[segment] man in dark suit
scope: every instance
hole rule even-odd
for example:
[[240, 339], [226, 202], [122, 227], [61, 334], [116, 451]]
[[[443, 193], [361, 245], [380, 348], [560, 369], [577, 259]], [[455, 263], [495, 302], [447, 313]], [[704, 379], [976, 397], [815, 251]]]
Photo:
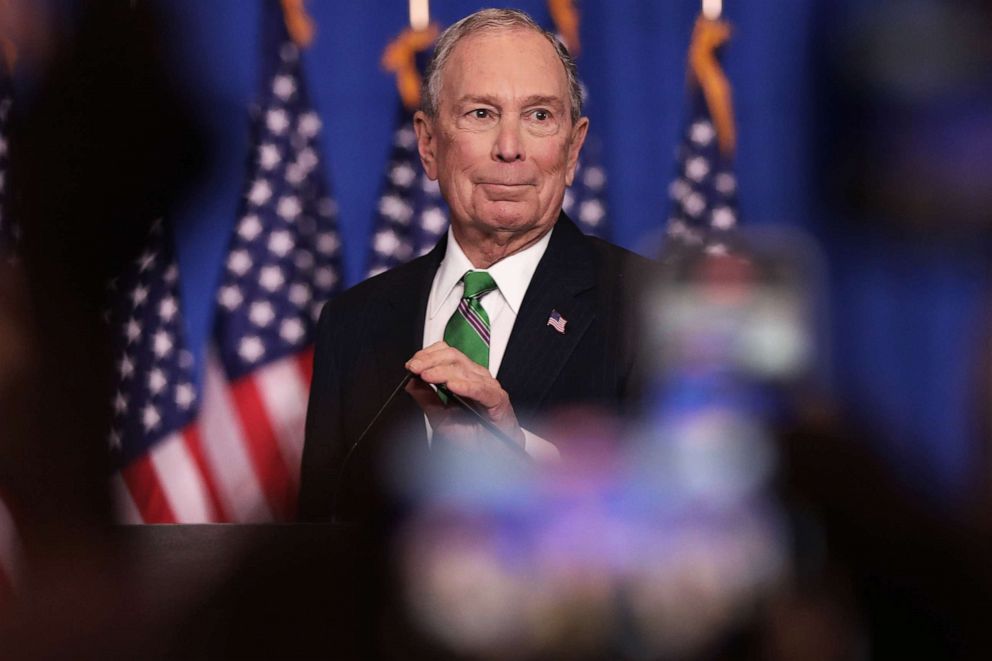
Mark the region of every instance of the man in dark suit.
[[[622, 415], [636, 390], [638, 361], [637, 322], [628, 301], [631, 290], [648, 275], [648, 261], [602, 241], [584, 236], [560, 210], [565, 189], [570, 184], [587, 130], [574, 63], [562, 44], [525, 14], [512, 10], [483, 10], [455, 24], [440, 37], [423, 83], [423, 110], [414, 117], [419, 150], [427, 176], [438, 181], [451, 213], [449, 232], [429, 254], [358, 285], [324, 307], [319, 326], [302, 469], [301, 513], [305, 520], [357, 515], [379, 505], [381, 463], [385, 448], [425, 452], [441, 437], [463, 445], [496, 443], [489, 433], [465, 433], [464, 419], [457, 420], [452, 394], [467, 400], [508, 439], [539, 461], [554, 461], [563, 449], [552, 428], [542, 426], [548, 413], [564, 407], [592, 407]], [[373, 418], [408, 370], [415, 376], [370, 428]], [[368, 432], [350, 458], [345, 458], [368, 427]]]

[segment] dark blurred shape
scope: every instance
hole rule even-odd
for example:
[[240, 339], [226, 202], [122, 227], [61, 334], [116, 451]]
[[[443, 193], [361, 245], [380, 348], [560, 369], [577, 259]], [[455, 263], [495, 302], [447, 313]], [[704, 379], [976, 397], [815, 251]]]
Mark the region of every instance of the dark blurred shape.
[[[47, 16], [44, 36], [33, 30], [17, 36], [47, 42], [19, 44], [23, 53], [44, 53], [47, 59], [20, 62], [34, 78], [22, 87], [31, 91], [30, 98], [15, 98], [10, 125], [7, 215], [20, 227], [17, 275], [3, 278], [4, 351], [11, 350], [18, 360], [2, 363], [0, 462], [0, 487], [17, 513], [19, 533], [23, 542], [25, 574], [9, 615], [0, 625], [0, 655], [4, 658], [44, 658], [133, 656], [147, 624], [132, 608], [127, 568], [105, 537], [112, 515], [106, 485], [109, 472], [106, 442], [110, 410], [109, 383], [111, 364], [107, 328], [102, 317], [107, 282], [134, 253], [151, 220], [168, 213], [199, 165], [196, 135], [162, 72], [167, 55], [160, 46], [169, 26], [146, 4], [122, 0], [78, 0]], [[22, 14], [31, 14], [38, 6], [27, 1], [15, 3]]]
[[992, 4], [970, 0], [910, 0], [831, 7], [824, 43], [830, 79], [822, 105], [828, 127], [823, 143], [824, 196], [829, 205], [859, 221], [880, 219], [895, 227], [954, 236], [990, 229], [992, 198], [989, 174], [992, 169], [992, 50], [987, 39], [992, 21]]

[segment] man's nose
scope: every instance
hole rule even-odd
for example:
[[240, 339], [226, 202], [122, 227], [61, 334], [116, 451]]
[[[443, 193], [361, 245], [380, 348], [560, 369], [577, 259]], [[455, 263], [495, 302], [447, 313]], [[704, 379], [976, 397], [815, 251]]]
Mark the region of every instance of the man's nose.
[[503, 162], [511, 162], [525, 159], [524, 147], [521, 132], [521, 124], [518, 118], [504, 117], [500, 122], [493, 148], [492, 155], [493, 159]]

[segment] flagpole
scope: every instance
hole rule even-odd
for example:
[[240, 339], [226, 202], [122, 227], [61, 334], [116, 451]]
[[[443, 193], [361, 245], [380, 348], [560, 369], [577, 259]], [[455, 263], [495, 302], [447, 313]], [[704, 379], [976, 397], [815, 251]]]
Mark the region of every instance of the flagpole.
[[409, 20], [411, 28], [416, 31], [421, 31], [426, 29], [430, 23], [429, 0], [409, 0]]
[[702, 0], [702, 13], [705, 18], [715, 21], [720, 19], [722, 12], [722, 0]]

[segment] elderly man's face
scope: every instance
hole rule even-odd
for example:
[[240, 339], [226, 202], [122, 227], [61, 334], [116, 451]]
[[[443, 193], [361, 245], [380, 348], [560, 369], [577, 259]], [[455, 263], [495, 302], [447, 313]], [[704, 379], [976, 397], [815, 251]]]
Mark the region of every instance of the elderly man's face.
[[442, 192], [450, 207], [453, 225], [469, 240], [502, 235], [503, 239], [522, 234], [541, 235], [556, 222], [566, 186], [571, 184], [578, 156], [589, 122], [584, 118], [572, 124], [566, 72], [549, 41], [531, 30], [510, 30], [469, 36], [457, 43], [444, 67], [436, 117], [432, 120], [421, 115], [417, 123], [420, 150], [428, 176], [439, 181]]

